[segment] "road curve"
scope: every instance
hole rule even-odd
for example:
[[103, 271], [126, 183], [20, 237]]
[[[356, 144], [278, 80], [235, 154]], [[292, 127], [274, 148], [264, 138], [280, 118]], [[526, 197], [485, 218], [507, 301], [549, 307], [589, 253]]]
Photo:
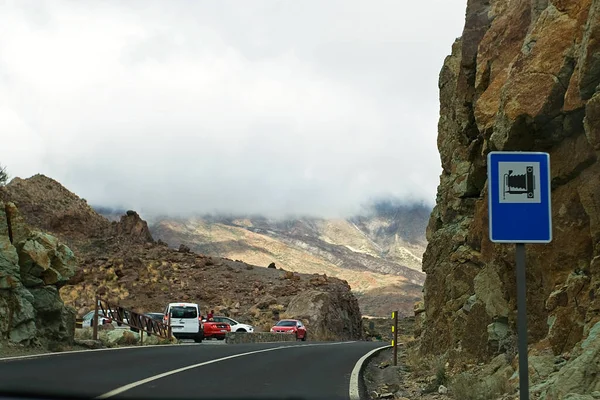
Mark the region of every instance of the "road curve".
[[366, 353], [383, 344], [375, 342], [316, 343], [293, 343], [246, 344], [215, 346], [202, 344], [194, 345], [164, 346], [58, 354], [35, 358], [0, 361], [0, 393], [23, 391], [35, 394], [79, 395], [86, 398], [173, 399], [183, 398], [226, 399], [348, 399], [350, 376], [357, 361]]

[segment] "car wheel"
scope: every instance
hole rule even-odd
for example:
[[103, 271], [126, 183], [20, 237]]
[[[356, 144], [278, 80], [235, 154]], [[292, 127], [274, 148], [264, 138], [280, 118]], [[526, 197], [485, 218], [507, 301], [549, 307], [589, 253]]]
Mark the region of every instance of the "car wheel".
[[243, 328], [238, 328], [240, 329], [236, 330], [236, 332], [242, 333], [246, 333], [247, 331]]
[[223, 340], [226, 338], [224, 337], [217, 337], [217, 340]]
[[195, 337], [194, 340], [195, 343], [202, 343], [203, 339], [202, 337]]
[[307, 339], [307, 334], [305, 333], [301, 340], [304, 341], [308, 340]]

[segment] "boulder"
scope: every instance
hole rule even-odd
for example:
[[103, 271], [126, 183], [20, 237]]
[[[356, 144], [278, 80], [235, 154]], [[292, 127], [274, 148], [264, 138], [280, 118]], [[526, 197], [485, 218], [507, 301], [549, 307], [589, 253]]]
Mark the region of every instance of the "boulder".
[[509, 328], [506, 322], [497, 321], [488, 325], [488, 342], [494, 346], [498, 346], [501, 341], [506, 338], [509, 334]]
[[34, 300], [33, 305], [35, 309], [38, 313], [60, 312], [63, 308], [64, 304], [59, 295], [57, 288], [54, 286], [46, 286], [39, 288], [30, 288], [29, 290], [33, 296]]
[[76, 258], [74, 254], [66, 245], [59, 243], [55, 249], [54, 256], [51, 263], [51, 267], [59, 274], [61, 278], [56, 282], [61, 286], [67, 283], [70, 278], [74, 276], [78, 268], [78, 263]]
[[23, 323], [27, 323], [35, 320], [36, 314], [33, 304], [34, 298], [32, 294], [25, 288], [21, 286], [14, 290], [8, 293], [9, 313], [7, 318], [9, 318], [12, 324], [12, 329]]
[[160, 344], [161, 340], [161, 338], [155, 335], [148, 336], [146, 332], [144, 332], [143, 337], [143, 344], [146, 345], [156, 345]]
[[[19, 263], [22, 275], [28, 275], [37, 278], [41, 278], [43, 273], [50, 268], [51, 259], [50, 258], [50, 251], [41, 244], [33, 240], [25, 240], [19, 247], [18, 256], [19, 254]], [[56, 283], [54, 282], [50, 282], [47, 284]]]
[[11, 329], [8, 337], [11, 342], [23, 344], [32, 344], [36, 337], [37, 331], [36, 326], [34, 321], [28, 321], [13, 327]]
[[299, 294], [292, 298], [286, 310], [286, 314], [293, 318], [302, 320], [306, 323], [309, 339], [314, 340], [352, 340], [361, 339], [363, 334], [362, 320], [357, 300], [352, 293], [343, 291], [325, 292], [314, 290], [309, 290]]
[[417, 301], [413, 306], [413, 311], [415, 316], [416, 316], [426, 311], [424, 302], [422, 301]]
[[66, 246], [58, 241], [55, 237], [39, 232], [32, 232], [27, 239], [17, 244], [20, 269], [20, 272], [24, 285], [28, 287], [39, 286], [43, 284], [63, 286], [76, 272], [78, 265], [76, 258], [71, 250]]
[[600, 323], [596, 323], [585, 340], [579, 346], [580, 355], [570, 361], [559, 370], [551, 379], [547, 385], [546, 398], [551, 399], [563, 398], [568, 394], [591, 395], [592, 392], [600, 391], [600, 381], [597, 376], [600, 376]]
[[274, 296], [270, 295], [267, 295], [262, 298], [255, 305], [255, 307], [262, 310], [269, 308], [269, 306], [276, 304], [277, 304], [277, 300]]
[[138, 343], [140, 339], [139, 333], [135, 332], [125, 329], [115, 329], [107, 332], [107, 338], [109, 346], [118, 345], [133, 345]]
[[496, 270], [491, 266], [487, 266], [474, 278], [474, 285], [476, 298], [485, 304], [486, 312], [491, 318], [502, 317], [507, 317], [509, 312], [508, 304], [502, 292], [502, 282]]

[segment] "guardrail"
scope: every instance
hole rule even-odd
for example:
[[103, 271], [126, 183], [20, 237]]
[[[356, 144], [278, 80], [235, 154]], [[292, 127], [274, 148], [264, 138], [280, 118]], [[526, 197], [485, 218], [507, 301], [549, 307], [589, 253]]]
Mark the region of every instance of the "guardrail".
[[171, 338], [171, 333], [170, 318], [168, 326], [161, 321], [153, 319], [145, 315], [123, 307], [96, 296], [95, 309], [93, 319], [93, 339], [98, 341], [98, 319], [99, 311], [102, 311], [103, 316], [112, 320], [140, 331], [141, 337], [141, 342], [143, 345], [143, 332], [150, 334], [154, 334], [162, 338], [167, 339]]

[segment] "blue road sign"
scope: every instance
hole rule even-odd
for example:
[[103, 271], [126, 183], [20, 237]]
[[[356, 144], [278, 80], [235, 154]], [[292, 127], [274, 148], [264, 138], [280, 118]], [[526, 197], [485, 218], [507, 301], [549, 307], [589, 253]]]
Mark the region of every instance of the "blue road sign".
[[550, 243], [552, 237], [549, 153], [533, 152], [490, 152], [488, 156], [489, 237], [492, 242], [505, 243]]

